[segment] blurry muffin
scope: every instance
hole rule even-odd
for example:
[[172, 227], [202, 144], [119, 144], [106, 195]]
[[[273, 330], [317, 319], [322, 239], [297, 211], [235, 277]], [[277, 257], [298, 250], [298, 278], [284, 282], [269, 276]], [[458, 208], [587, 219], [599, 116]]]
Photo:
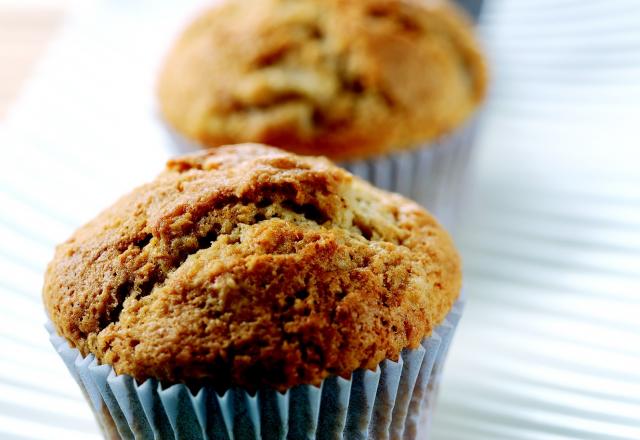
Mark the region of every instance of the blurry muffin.
[[426, 207], [447, 226], [452, 226], [457, 216], [457, 203], [464, 189], [465, 174], [475, 129], [472, 115], [484, 97], [486, 85], [486, 68], [470, 24], [460, 11], [446, 0], [228, 0], [198, 17], [181, 35], [169, 53], [160, 74], [158, 88], [160, 112], [179, 151], [191, 151], [197, 145], [210, 147], [237, 142], [263, 142], [300, 154], [325, 155], [378, 187], [405, 195]]
[[348, 161], [415, 147], [458, 128], [480, 103], [485, 91], [486, 74], [484, 64], [469, 24], [459, 11], [446, 1], [400, 0], [259, 0], [236, 0], [226, 2], [198, 17], [180, 37], [168, 56], [160, 75], [158, 89], [160, 108], [164, 118], [178, 133], [205, 146], [248, 141], [259, 141], [302, 154], [323, 155], [335, 160]]
[[91, 398], [108, 409], [122, 436], [152, 437], [170, 425], [174, 432], [234, 433], [235, 438], [277, 437], [284, 432], [297, 439], [297, 430], [339, 432], [352, 439], [355, 432], [403, 433], [407, 421], [416, 420], [421, 405], [411, 405], [412, 395], [423, 397], [438, 348], [445, 349], [439, 338], [430, 338], [450, 313], [460, 291], [460, 261], [448, 235], [427, 212], [406, 198], [381, 191], [321, 158], [303, 157], [259, 145], [225, 146], [199, 154], [173, 159], [156, 179], [125, 196], [59, 246], [45, 276], [43, 300], [51, 321], [54, 344]]

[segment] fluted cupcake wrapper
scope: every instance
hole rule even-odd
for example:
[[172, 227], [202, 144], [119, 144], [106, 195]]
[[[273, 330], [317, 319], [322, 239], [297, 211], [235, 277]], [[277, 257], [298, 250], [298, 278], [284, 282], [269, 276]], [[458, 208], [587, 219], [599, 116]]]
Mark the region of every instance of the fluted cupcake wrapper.
[[461, 200], [466, 183], [470, 158], [477, 125], [476, 118], [456, 131], [433, 142], [428, 142], [411, 149], [361, 160], [338, 163], [342, 167], [382, 189], [401, 194], [417, 202], [428, 209], [448, 229], [455, 227], [458, 217]]
[[207, 386], [194, 391], [182, 384], [165, 387], [153, 378], [139, 384], [130, 375], [117, 375], [110, 366], [98, 364], [93, 354], [84, 358], [78, 350], [70, 347], [66, 340], [58, 335], [51, 324], [47, 324], [51, 342], [86, 396], [106, 437], [129, 439], [224, 439], [228, 440], [273, 439], [425, 439], [443, 363], [463, 306], [459, 300], [454, 306], [443, 323], [416, 349], [403, 351], [397, 362], [385, 360], [374, 370], [356, 370], [349, 379], [333, 376], [324, 380], [320, 386], [304, 385], [295, 387], [283, 393], [272, 390], [261, 390], [252, 395], [242, 389], [231, 389], [220, 395]]

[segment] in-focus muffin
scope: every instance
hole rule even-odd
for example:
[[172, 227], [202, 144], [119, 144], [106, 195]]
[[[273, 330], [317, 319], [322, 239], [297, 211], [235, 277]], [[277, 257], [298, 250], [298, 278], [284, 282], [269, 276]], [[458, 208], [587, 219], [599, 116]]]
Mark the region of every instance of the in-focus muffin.
[[346, 438], [354, 438], [355, 432], [386, 433], [395, 439], [421, 411], [410, 399], [424, 396], [433, 363], [447, 344], [432, 336], [450, 314], [460, 292], [460, 262], [448, 234], [418, 205], [400, 196], [381, 191], [321, 158], [303, 157], [260, 145], [225, 146], [169, 161], [166, 170], [152, 182], [138, 188], [113, 205], [59, 246], [46, 274], [43, 297], [52, 325], [53, 341], [82, 387], [91, 395], [95, 407], [107, 407], [121, 435], [153, 436], [169, 426], [179, 437], [194, 434], [235, 433], [235, 438], [277, 438], [289, 429], [290, 438], [298, 438], [298, 431], [344, 432]]
[[[301, 154], [322, 155], [343, 163], [365, 160], [370, 167], [386, 168], [376, 173], [362, 166], [359, 174], [383, 188], [402, 193], [434, 209], [433, 185], [452, 185], [435, 174], [462, 173], [458, 168], [449, 170], [451, 157], [465, 165], [467, 155], [459, 152], [470, 144], [466, 123], [482, 100], [486, 86], [486, 68], [470, 24], [455, 6], [444, 0], [231, 0], [203, 13], [181, 35], [168, 55], [159, 76], [158, 93], [161, 115], [174, 132], [199, 145], [210, 146], [241, 142], [262, 142]], [[439, 153], [435, 167], [443, 171], [428, 170], [427, 159], [417, 157], [420, 153], [434, 155], [435, 140], [451, 134], [457, 134], [448, 143], [446, 157]], [[414, 154], [405, 162], [420, 165], [410, 170], [397, 170], [396, 176], [380, 177], [395, 172], [380, 160], [400, 160], [403, 152]]]

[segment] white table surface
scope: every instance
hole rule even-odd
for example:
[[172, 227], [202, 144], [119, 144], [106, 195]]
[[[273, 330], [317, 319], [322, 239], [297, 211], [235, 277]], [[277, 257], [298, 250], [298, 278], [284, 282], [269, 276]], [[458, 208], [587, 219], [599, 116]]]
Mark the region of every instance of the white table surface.
[[[464, 255], [468, 304], [448, 360], [434, 430], [434, 439], [640, 439], [640, 140], [640, 3], [636, 0], [488, 0], [479, 27], [492, 63], [492, 87], [477, 145], [469, 207], [457, 239]], [[159, 60], [180, 25], [202, 1], [103, 0], [78, 3], [0, 132], [0, 439], [98, 439], [93, 419], [76, 386], [47, 342], [40, 296], [42, 274], [55, 245], [126, 190], [155, 176], [170, 153], [169, 142], [154, 116], [153, 85]]]

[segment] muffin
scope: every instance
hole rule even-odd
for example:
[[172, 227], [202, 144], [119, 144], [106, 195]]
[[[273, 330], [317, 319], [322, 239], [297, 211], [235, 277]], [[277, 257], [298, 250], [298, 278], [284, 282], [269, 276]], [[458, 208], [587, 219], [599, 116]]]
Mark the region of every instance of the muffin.
[[414, 438], [432, 395], [438, 371], [459, 314], [460, 262], [449, 236], [425, 210], [401, 196], [380, 190], [322, 158], [299, 156], [267, 146], [251, 144], [222, 147], [173, 159], [155, 180], [134, 190], [80, 229], [58, 248], [46, 272], [43, 295], [52, 342], [89, 398], [105, 432], [128, 438], [300, 438], [360, 438]]
[[181, 35], [167, 56], [158, 80], [158, 99], [161, 116], [175, 134], [193, 145], [212, 147], [236, 142], [262, 142], [300, 154], [326, 156], [345, 165], [380, 187], [402, 193], [437, 211], [437, 191], [443, 186], [451, 188], [462, 174], [470, 143], [470, 118], [482, 100], [486, 86], [485, 65], [468, 20], [449, 2], [441, 0], [299, 0], [231, 0], [200, 15]]

